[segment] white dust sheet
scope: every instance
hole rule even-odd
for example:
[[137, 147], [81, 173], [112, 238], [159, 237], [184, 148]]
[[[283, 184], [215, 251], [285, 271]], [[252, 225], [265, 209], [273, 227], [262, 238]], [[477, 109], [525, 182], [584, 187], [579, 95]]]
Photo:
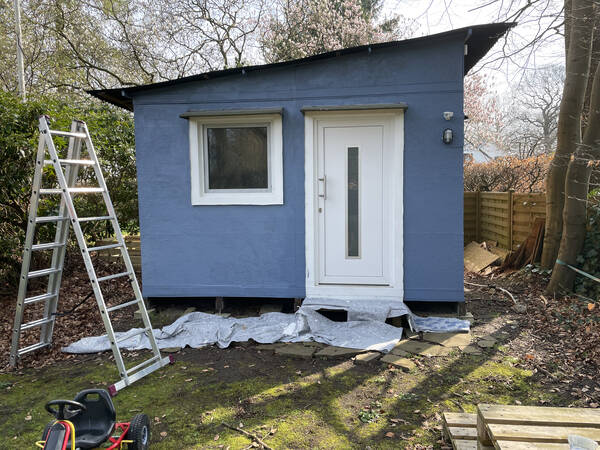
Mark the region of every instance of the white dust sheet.
[[[214, 344], [222, 348], [228, 347], [232, 342], [243, 342], [251, 340], [261, 343], [290, 342], [306, 342], [313, 341], [340, 347], [388, 352], [397, 344], [402, 337], [403, 329], [385, 323], [386, 318], [406, 316], [412, 331], [447, 332], [469, 331], [469, 321], [452, 318], [432, 317], [425, 318], [414, 315], [404, 303], [373, 299], [361, 301], [320, 298], [307, 298], [300, 309], [295, 314], [269, 313], [257, 317], [239, 318], [228, 318], [200, 312], [193, 312], [180, 317], [173, 323], [160, 329], [153, 330], [159, 348], [185, 347], [198, 348]], [[84, 338], [62, 349], [66, 353], [93, 353], [110, 350], [109, 339], [105, 335]], [[120, 348], [131, 350], [150, 349], [149, 340], [143, 333], [123, 340], [118, 344]], [[319, 309], [348, 311], [348, 322], [337, 322], [330, 320], [318, 312]], [[128, 334], [134, 335], [138, 328], [127, 331], [114, 333], [119, 340]]]

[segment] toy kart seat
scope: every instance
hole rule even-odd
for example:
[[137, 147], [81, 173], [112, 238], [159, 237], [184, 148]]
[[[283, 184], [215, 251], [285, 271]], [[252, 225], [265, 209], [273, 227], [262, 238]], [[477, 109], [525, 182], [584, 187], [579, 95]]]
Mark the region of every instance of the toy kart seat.
[[[83, 449], [90, 449], [98, 447], [110, 437], [114, 429], [116, 421], [116, 412], [110, 396], [106, 390], [102, 389], [90, 389], [81, 391], [77, 394], [74, 400], [86, 406], [86, 410], [71, 419], [76, 431], [76, 439], [75, 443], [76, 447]], [[66, 447], [70, 449], [70, 445]]]

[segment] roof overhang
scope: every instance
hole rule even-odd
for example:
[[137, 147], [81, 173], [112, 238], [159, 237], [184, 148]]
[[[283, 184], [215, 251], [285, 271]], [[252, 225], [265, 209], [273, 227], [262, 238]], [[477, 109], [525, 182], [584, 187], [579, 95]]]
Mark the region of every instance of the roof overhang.
[[132, 97], [135, 93], [148, 91], [190, 82], [203, 81], [233, 75], [244, 75], [250, 72], [256, 72], [279, 68], [296, 66], [313, 62], [366, 51], [371, 52], [378, 49], [397, 48], [414, 43], [432, 41], [463, 35], [468, 50], [464, 58], [464, 73], [467, 74], [484, 55], [490, 50], [500, 37], [517, 24], [513, 23], [502, 22], [466, 27], [432, 35], [402, 40], [371, 44], [342, 49], [294, 60], [268, 64], [250, 66], [214, 71], [151, 84], [111, 89], [92, 90], [86, 91], [91, 95], [99, 99], [128, 110], [133, 111], [133, 104]]

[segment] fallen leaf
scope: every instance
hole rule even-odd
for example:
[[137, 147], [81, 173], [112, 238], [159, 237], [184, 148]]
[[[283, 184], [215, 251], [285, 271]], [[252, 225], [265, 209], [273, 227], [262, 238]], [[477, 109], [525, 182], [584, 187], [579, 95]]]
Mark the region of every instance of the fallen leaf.
[[395, 433], [391, 432], [388, 432], [384, 435], [388, 438], [393, 438], [395, 437]]
[[219, 440], [220, 436], [218, 434], [214, 436], [213, 440], [215, 441]]
[[587, 308], [590, 311], [594, 310], [595, 306], [596, 306], [595, 303], [588, 303]]

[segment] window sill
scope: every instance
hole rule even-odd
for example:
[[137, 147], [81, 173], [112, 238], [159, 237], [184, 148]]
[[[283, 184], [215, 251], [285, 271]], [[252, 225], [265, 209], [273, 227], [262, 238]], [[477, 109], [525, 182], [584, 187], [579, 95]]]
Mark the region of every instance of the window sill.
[[283, 205], [283, 194], [265, 193], [253, 193], [245, 194], [237, 192], [239, 193], [225, 194], [210, 194], [198, 195], [197, 198], [192, 198], [192, 205], [196, 206], [209, 205]]

